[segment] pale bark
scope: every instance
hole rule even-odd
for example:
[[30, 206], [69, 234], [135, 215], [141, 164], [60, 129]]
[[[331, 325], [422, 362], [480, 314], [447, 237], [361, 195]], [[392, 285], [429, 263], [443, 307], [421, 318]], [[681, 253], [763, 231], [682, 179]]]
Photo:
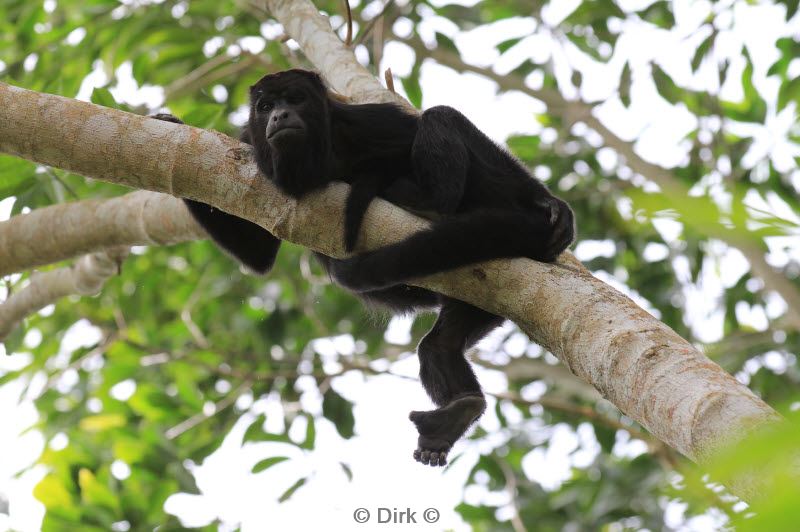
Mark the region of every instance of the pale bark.
[[267, 0], [266, 4], [271, 14], [283, 24], [286, 33], [299, 43], [304, 54], [316, 67], [331, 87], [341, 94], [349, 96], [358, 95], [358, 103], [392, 102], [409, 105], [402, 97], [388, 91], [355, 60], [352, 51], [345, 47], [339, 38], [332, 32], [328, 20], [320, 14], [317, 8], [310, 1], [282, 0]]
[[93, 295], [99, 293], [105, 281], [117, 271], [110, 266], [120, 262], [127, 254], [128, 247], [135, 245], [165, 245], [204, 238], [207, 234], [194, 220], [179, 198], [160, 193], [141, 190], [111, 199], [78, 201], [41, 208], [0, 223], [0, 276], [42, 265], [56, 262], [87, 253], [72, 266], [32, 275], [27, 285], [0, 304], [0, 342], [4, 339], [25, 317], [68, 295]]
[[70, 267], [61, 268], [46, 272], [33, 274], [28, 285], [21, 290], [12, 294], [0, 306], [0, 341], [4, 338], [15, 326], [27, 316], [68, 295], [94, 295], [99, 293], [106, 280], [117, 273], [121, 263], [128, 254], [127, 247], [119, 247], [86, 255], [78, 260]]
[[111, 199], [88, 200], [54, 205], [17, 216], [0, 223], [0, 276], [72, 258], [80, 255], [115, 246], [152, 245], [165, 245], [207, 237], [205, 232], [192, 218], [180, 199], [173, 196], [146, 191], [138, 191]]
[[[667, 327], [623, 295], [595, 278], [567, 252], [556, 264], [544, 264], [524, 259], [494, 261], [440, 274], [413, 283], [471, 303], [514, 320], [535, 341], [554, 353], [572, 372], [586, 380], [617, 407], [675, 449], [701, 463], [709, 460], [720, 445], [735, 442], [751, 431], [779, 419], [776, 413], [754, 394]], [[260, 224], [279, 237], [336, 257], [343, 257], [342, 234], [343, 206], [348, 186], [338, 183], [297, 203], [286, 197], [259, 175], [251, 160], [249, 148], [225, 136], [172, 123], [160, 122], [55, 96], [40, 94], [0, 84], [0, 150], [100, 179], [198, 199]], [[362, 94], [349, 91], [366, 90], [369, 98], [375, 98], [375, 80], [356, 65], [351, 53], [342, 53], [340, 41], [320, 35], [330, 30], [316, 20], [320, 15], [305, 1], [270, 0], [272, 11], [335, 88], [362, 102]], [[425, 222], [385, 202], [377, 200], [368, 211], [360, 240], [362, 247], [370, 249], [399, 240], [427, 226]], [[757, 487], [733, 479], [729, 486], [745, 498], [755, 495]]]

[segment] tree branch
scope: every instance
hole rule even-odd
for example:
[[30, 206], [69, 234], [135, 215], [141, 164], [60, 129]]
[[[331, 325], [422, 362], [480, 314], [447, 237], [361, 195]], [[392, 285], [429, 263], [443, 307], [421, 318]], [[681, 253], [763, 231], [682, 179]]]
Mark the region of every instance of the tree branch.
[[88, 200], [53, 205], [22, 214], [0, 223], [0, 277], [39, 266], [53, 263], [116, 246], [153, 245], [166, 245], [208, 237], [203, 229], [195, 222], [180, 199], [169, 195], [145, 191], [138, 191], [110, 199]]
[[118, 247], [84, 256], [71, 266], [33, 275], [28, 285], [21, 290], [14, 293], [0, 305], [0, 341], [24, 318], [65, 296], [73, 294], [84, 295], [94, 295], [98, 293], [107, 279], [118, 272], [121, 264], [128, 253], [128, 248]]

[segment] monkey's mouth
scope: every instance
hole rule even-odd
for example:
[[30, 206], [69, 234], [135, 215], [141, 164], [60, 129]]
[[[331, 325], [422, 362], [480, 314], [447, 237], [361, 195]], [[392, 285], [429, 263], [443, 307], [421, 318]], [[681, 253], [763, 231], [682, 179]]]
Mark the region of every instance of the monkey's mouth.
[[267, 138], [269, 140], [273, 139], [285, 133], [296, 132], [301, 131], [303, 128], [287, 126], [289, 127], [285, 127], [273, 131], [268, 133]]

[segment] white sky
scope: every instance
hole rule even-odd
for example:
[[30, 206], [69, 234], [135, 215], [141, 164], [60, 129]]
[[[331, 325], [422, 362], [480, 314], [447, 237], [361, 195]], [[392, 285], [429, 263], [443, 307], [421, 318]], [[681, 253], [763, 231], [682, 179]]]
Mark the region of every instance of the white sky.
[[[442, 518], [434, 525], [416, 525], [424, 529], [469, 529], [451, 509], [462, 500], [508, 505], [508, 496], [475, 485], [462, 494], [464, 479], [488, 443], [461, 441], [451, 456], [463, 455], [448, 472], [416, 465], [410, 455], [416, 444], [416, 433], [407, 418], [408, 411], [431, 407], [418, 382], [387, 376], [365, 378], [355, 372], [333, 380], [334, 388], [356, 404], [356, 437], [342, 442], [331, 423], [321, 418], [317, 422], [317, 448], [305, 454], [290, 446], [264, 443], [240, 447], [241, 434], [258, 413], [269, 412], [268, 429], [282, 423], [282, 407], [274, 397], [253, 402], [245, 396], [236, 404], [246, 412], [220, 449], [195, 470], [202, 496], [174, 495], [165, 506], [191, 526], [204, 525], [218, 516], [233, 527], [240, 522], [243, 531], [262, 530], [268, 522], [275, 530], [350, 529], [354, 510], [362, 506], [373, 512], [372, 524], [358, 525], [358, 531], [404, 529], [403, 525], [374, 525], [375, 507], [410, 508], [420, 514], [428, 507], [438, 508]], [[688, 38], [707, 16], [711, 2], [683, 0], [674, 3], [677, 26], [673, 33], [621, 23], [625, 29], [608, 67], [601, 67], [571, 49], [558, 50], [542, 35], [529, 37], [500, 57], [494, 47], [496, 43], [537, 31], [535, 21], [520, 17], [461, 33], [449, 21], [428, 15], [420, 30], [423, 38], [430, 39], [436, 30], [453, 38], [467, 62], [507, 72], [526, 57], [556, 57], [561, 82], [565, 58], [584, 73], [583, 99], [608, 101], [598, 107], [597, 115], [625, 140], [637, 139], [636, 150], [649, 161], [669, 166], [681, 163], [688, 149], [680, 140], [697, 124], [692, 115], [661, 100], [648, 76], [647, 64], [654, 59], [679, 82], [705, 86], [711, 66], [693, 76], [688, 64], [699, 38]], [[512, 133], [542, 133], [535, 116], [545, 108], [521, 93], [497, 94], [497, 85], [474, 74], [461, 75], [428, 61], [422, 67], [423, 107], [444, 104], [456, 107], [499, 143]], [[20, 433], [37, 419], [30, 398], [16, 403], [21, 386], [12, 382], [0, 389], [0, 491], [11, 500], [10, 517], [0, 515], [0, 529], [37, 530], [43, 511], [30, 492], [45, 470], [40, 467], [15, 479], [14, 473], [37, 458], [44, 442], [37, 432]], [[749, 268], [741, 253], [712, 241], [697, 284], [691, 282], [687, 260], [679, 255], [671, 259], [683, 292], [687, 322], [699, 340], [711, 342], [722, 336], [722, 314], [718, 303], [724, 289], [733, 285]], [[731, 72], [743, 65], [736, 58], [744, 41], [756, 63], [756, 87], [773, 103], [778, 85], [764, 76], [775, 57], [774, 36], [800, 32], [798, 17], [787, 27], [781, 9], [770, 6], [748, 6], [740, 3], [731, 16], [719, 15], [720, 28], [732, 27], [718, 39], [717, 57], [732, 56]], [[523, 462], [526, 475], [551, 489], [570, 477], [570, 468], [588, 465], [599, 450], [589, 423], [576, 432], [566, 426], [546, 427], [533, 421], [525, 430], [549, 444], [532, 450]], [[771, 109], [767, 127], [756, 130], [758, 140], [750, 152], [753, 163], [769, 155], [780, 169], [794, 168], [795, 149], [783, 141], [784, 133], [795, 123], [794, 106], [778, 116]], [[739, 320], [761, 330], [786, 307], [777, 294], [764, 306], [741, 303], [735, 308]], [[137, 86], [124, 65], [114, 95], [132, 103], [160, 104], [162, 89]], [[646, 249], [645, 260], [665, 260], [672, 249], [680, 249], [681, 223], [665, 218], [654, 224], [669, 246], [654, 243]], [[682, 504], [667, 505], [667, 526], [684, 530], [714, 530], [720, 527], [720, 517], [712, 514], [684, 520]], [[407, 75], [413, 63], [413, 51], [395, 42], [386, 47], [381, 69], [391, 67], [396, 77]], [[627, 60], [633, 70], [632, 105], [626, 110], [614, 96], [620, 69]], [[776, 197], [752, 194], [747, 203], [799, 222], [800, 218]], [[799, 242], [770, 241], [770, 262], [779, 265], [800, 257]], [[95, 332], [82, 321], [65, 337], [63, 353], [94, 341]], [[583, 260], [616, 252], [613, 241], [581, 241], [575, 252]], [[600, 272], [596, 275], [634, 298], [644, 308], [658, 316], [651, 304], [625, 286], [625, 272]], [[520, 357], [528, 343], [519, 336], [505, 347], [487, 339], [484, 348]], [[645, 451], [644, 444], [620, 435], [614, 454], [632, 457]], [[482, 371], [478, 374], [487, 391], [505, 391], [505, 379], [501, 372]], [[347, 339], [317, 343], [319, 356], [334, 357], [348, 351]], [[292, 459], [253, 476], [249, 470], [258, 460], [281, 453]], [[779, 372], [788, 363], [779, 352], [752, 361], [750, 374], [762, 364]], [[505, 437], [490, 406], [481, 423], [497, 444]], [[394, 373], [415, 376], [419, 368], [412, 353], [390, 367]], [[321, 412], [321, 398], [314, 387], [303, 388], [302, 404], [312, 412]], [[299, 477], [308, 475], [310, 481], [283, 505], [274, 501]], [[106, 82], [99, 67], [85, 81], [78, 96], [87, 99], [93, 87]], [[394, 321], [389, 335], [400, 343], [407, 342], [408, 321]], [[0, 373], [20, 366], [28, 355], [0, 356]], [[727, 99], [738, 100], [742, 90], [733, 82], [720, 89]], [[556, 23], [564, 15], [551, 8], [544, 14], [548, 23]], [[0, 200], [0, 220], [8, 218], [11, 200]], [[343, 461], [353, 469], [354, 482], [348, 482], [338, 462]], [[619, 2], [625, 10], [650, 3], [628, 0]], [[553, 2], [566, 13], [575, 1]], [[37, 344], [35, 331], [27, 338], [29, 350]], [[123, 478], [127, 467], [120, 463], [113, 470]], [[69, 42], [77, 47], [84, 36], [76, 33]], [[260, 36], [245, 43], [258, 49]], [[565, 86], [566, 95], [573, 97], [575, 90]], [[507, 505], [497, 513], [509, 517]], [[715, 10], [730, 3], [717, 1]], [[69, 375], [59, 386], [69, 387]], [[55, 445], [67, 444], [61, 437]]]

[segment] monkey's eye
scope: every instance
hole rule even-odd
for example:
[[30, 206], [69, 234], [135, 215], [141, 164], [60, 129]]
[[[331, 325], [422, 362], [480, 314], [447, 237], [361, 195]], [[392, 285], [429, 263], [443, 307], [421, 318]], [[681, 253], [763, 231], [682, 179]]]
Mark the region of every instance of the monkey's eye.
[[287, 102], [294, 105], [302, 103], [305, 99], [305, 94], [301, 92], [293, 92], [287, 95]]
[[271, 109], [273, 104], [272, 103], [268, 98], [262, 98], [257, 102], [256, 107], [256, 109], [260, 112], [267, 112]]

